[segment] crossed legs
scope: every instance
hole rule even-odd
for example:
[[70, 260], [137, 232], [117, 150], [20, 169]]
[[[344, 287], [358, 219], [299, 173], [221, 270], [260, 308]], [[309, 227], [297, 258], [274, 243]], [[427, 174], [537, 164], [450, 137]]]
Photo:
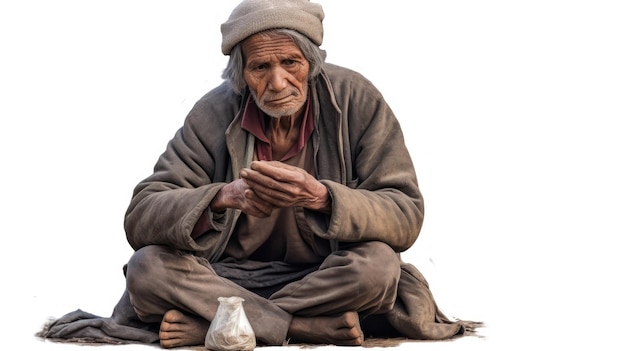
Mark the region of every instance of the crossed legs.
[[148, 246], [137, 251], [129, 261], [127, 273], [127, 287], [131, 302], [140, 319], [145, 322], [160, 323], [160, 334], [161, 346], [165, 348], [203, 344], [205, 335], [217, 309], [218, 303], [217, 298], [221, 296], [241, 296], [244, 300], [244, 309], [257, 338], [262, 343], [270, 345], [282, 345], [285, 341], [348, 345], [360, 345], [364, 341], [359, 321], [359, 314], [385, 313], [391, 309], [395, 301], [400, 270], [399, 258], [387, 245], [377, 242], [369, 242], [354, 245], [347, 249], [338, 251], [328, 256], [318, 269], [298, 281], [288, 284], [267, 299], [217, 275], [205, 259], [162, 246]]

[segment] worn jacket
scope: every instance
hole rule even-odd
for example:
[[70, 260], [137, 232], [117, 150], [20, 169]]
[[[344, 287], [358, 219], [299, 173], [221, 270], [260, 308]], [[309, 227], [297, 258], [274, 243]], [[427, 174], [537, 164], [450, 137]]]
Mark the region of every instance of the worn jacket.
[[[406, 148], [399, 123], [381, 94], [372, 83], [356, 72], [326, 63], [321, 74], [310, 83], [315, 122], [313, 141], [316, 177], [327, 187], [332, 200], [332, 214], [325, 215], [312, 211], [305, 211], [307, 224], [316, 235], [333, 243], [375, 240], [385, 242], [398, 252], [408, 249], [417, 238], [423, 221], [423, 201], [409, 153]], [[253, 155], [254, 137], [240, 127], [245, 97], [233, 92], [226, 82], [201, 98], [191, 110], [185, 121], [156, 163], [154, 173], [137, 185], [125, 218], [125, 227], [129, 243], [136, 250], [146, 245], [162, 244], [202, 254], [212, 261], [219, 259], [241, 211], [230, 209], [223, 213], [208, 213], [212, 229], [194, 240], [191, 233], [198, 220], [222, 186], [238, 177], [240, 169], [249, 166]]]

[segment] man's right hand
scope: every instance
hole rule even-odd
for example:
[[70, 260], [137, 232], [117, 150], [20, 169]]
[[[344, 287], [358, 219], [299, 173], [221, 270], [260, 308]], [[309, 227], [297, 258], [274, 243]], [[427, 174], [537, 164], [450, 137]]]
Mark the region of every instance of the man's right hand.
[[254, 191], [241, 179], [237, 179], [223, 186], [219, 191], [211, 203], [210, 207], [212, 211], [221, 211], [230, 208], [238, 209], [249, 215], [257, 217], [268, 217], [271, 213], [276, 208], [258, 197]]

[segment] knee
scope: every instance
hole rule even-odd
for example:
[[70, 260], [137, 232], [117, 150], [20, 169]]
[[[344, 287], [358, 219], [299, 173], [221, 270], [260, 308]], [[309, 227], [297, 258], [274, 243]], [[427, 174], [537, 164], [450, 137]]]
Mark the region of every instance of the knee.
[[155, 245], [150, 245], [142, 248], [136, 251], [131, 257], [127, 265], [126, 272], [126, 283], [128, 291], [133, 295], [140, 294], [153, 289], [153, 285], [158, 284], [159, 277], [163, 276], [164, 264], [161, 258], [161, 253], [166, 253], [168, 249], [166, 247]]
[[358, 276], [361, 278], [367, 289], [378, 290], [382, 289], [386, 291], [396, 291], [400, 276], [400, 261], [398, 255], [390, 246], [381, 242], [367, 242], [357, 249], [358, 257], [356, 267], [358, 270]]
[[400, 274], [400, 261], [398, 255], [387, 245], [381, 242], [366, 242], [351, 247], [337, 254], [343, 256], [346, 271], [345, 277], [354, 277], [354, 282], [361, 291], [367, 291], [373, 294], [394, 295], [397, 290]]

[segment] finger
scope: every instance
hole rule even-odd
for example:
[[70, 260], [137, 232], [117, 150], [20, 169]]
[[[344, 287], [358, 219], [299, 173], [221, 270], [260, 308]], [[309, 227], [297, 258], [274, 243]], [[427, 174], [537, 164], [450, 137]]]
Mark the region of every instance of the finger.
[[267, 203], [275, 207], [282, 207], [283, 203], [286, 198], [285, 194], [279, 191], [269, 188], [262, 184], [258, 184], [251, 180], [246, 180], [251, 190], [254, 194], [254, 196], [257, 202]]
[[297, 167], [288, 165], [281, 162], [275, 161], [254, 161], [251, 165], [251, 169], [271, 178], [279, 181], [286, 182], [293, 182], [297, 180], [303, 170]]
[[269, 195], [276, 191], [280, 192], [287, 193], [292, 189], [292, 185], [288, 183], [282, 182], [259, 172], [249, 169], [245, 169], [240, 172], [241, 176], [249, 187], [253, 188], [256, 192], [262, 192]]
[[255, 194], [263, 200], [279, 207], [284, 207], [292, 205], [297, 202], [301, 195], [301, 190], [298, 186], [291, 184], [278, 182], [266, 177], [262, 181], [257, 182], [255, 177], [250, 178], [245, 180], [246, 184], [253, 190]]
[[279, 192], [270, 192], [265, 193], [257, 192], [258, 197], [265, 202], [270, 204], [274, 207], [279, 208], [289, 207], [293, 206], [295, 202], [290, 198], [288, 198], [283, 194]]
[[267, 169], [274, 168], [288, 169], [289, 170], [299, 169], [298, 167], [286, 164], [282, 162], [278, 161], [253, 161], [250, 168], [254, 169], [259, 168], [259, 169], [263, 168]]
[[272, 212], [276, 208], [272, 204], [262, 199], [251, 189], [247, 189], [244, 193], [246, 200], [244, 212], [251, 214], [258, 217], [268, 217]]

